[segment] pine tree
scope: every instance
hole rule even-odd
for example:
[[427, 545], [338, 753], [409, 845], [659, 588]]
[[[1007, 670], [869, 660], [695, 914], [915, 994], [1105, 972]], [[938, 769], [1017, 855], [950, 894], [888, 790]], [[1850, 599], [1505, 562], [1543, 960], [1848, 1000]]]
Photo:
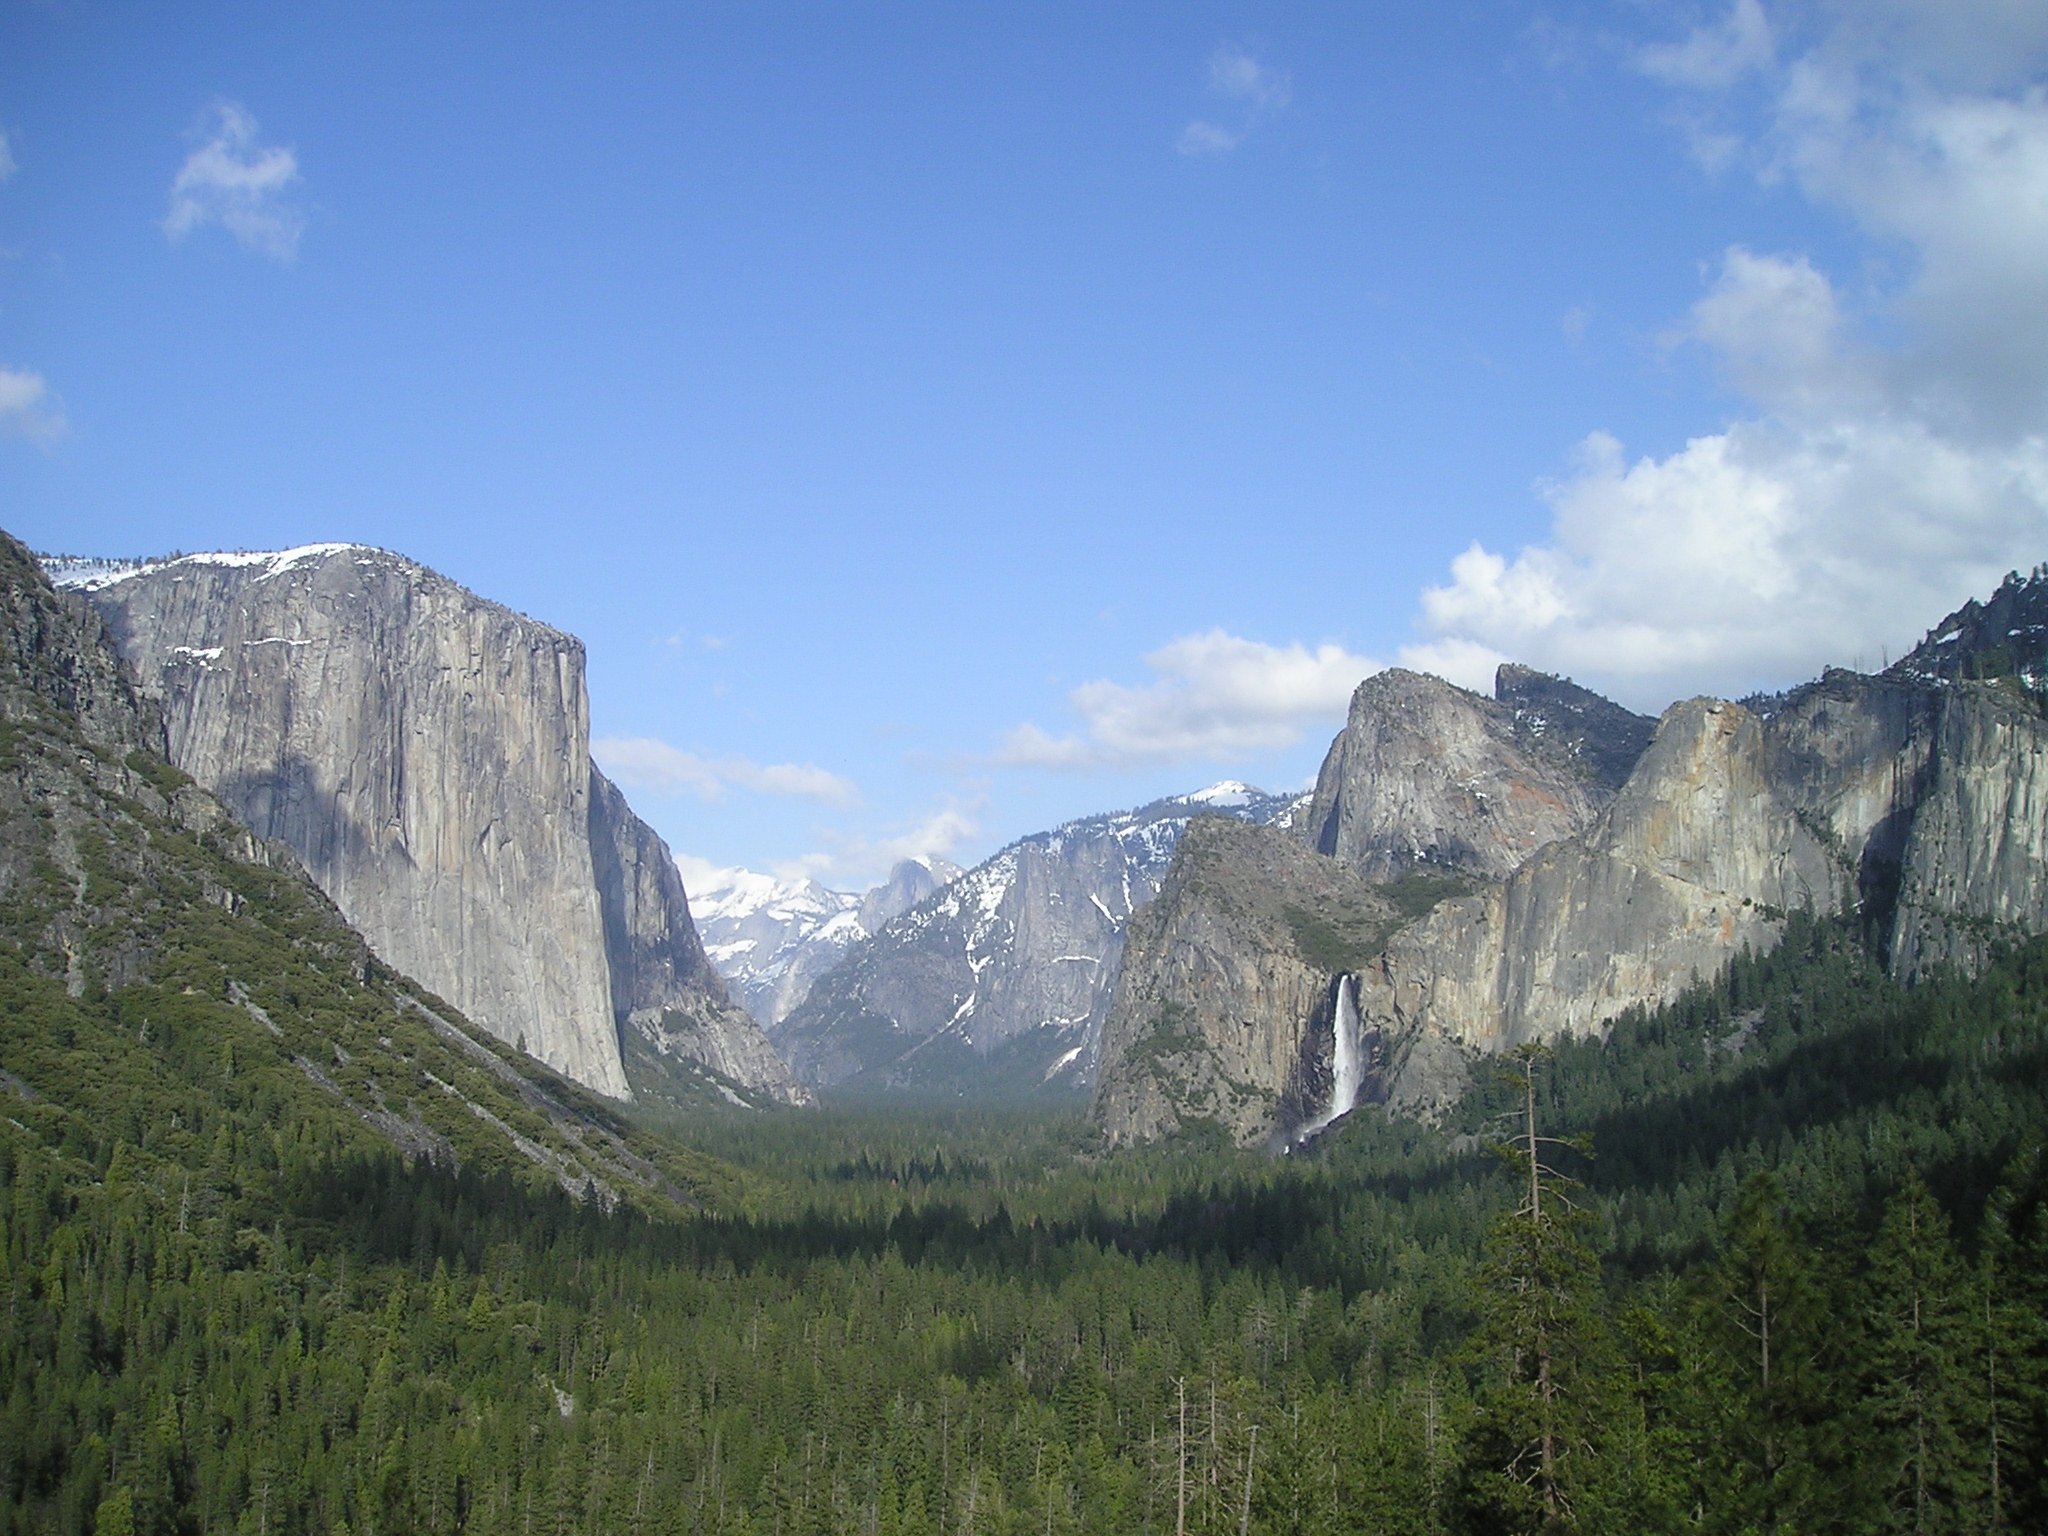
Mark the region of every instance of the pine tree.
[[1888, 1508], [1887, 1529], [1927, 1536], [1961, 1528], [1962, 1509], [1978, 1505], [1978, 1468], [1965, 1449], [1982, 1408], [1975, 1377], [1968, 1364], [1975, 1309], [1972, 1285], [1949, 1240], [1948, 1222], [1923, 1182], [1914, 1175], [1890, 1202], [1871, 1253], [1867, 1287], [1864, 1397], [1884, 1459], [1876, 1465], [1884, 1477]]
[[1468, 1461], [1474, 1497], [1502, 1527], [1520, 1532], [1557, 1532], [1581, 1529], [1578, 1500], [1597, 1475], [1599, 1425], [1613, 1384], [1606, 1376], [1613, 1354], [1602, 1314], [1598, 1263], [1584, 1236], [1592, 1218], [1576, 1196], [1579, 1186], [1548, 1163], [1549, 1148], [1580, 1143], [1540, 1135], [1537, 1119], [1537, 1077], [1550, 1052], [1539, 1045], [1515, 1051], [1507, 1077], [1518, 1091], [1520, 1127], [1499, 1149], [1515, 1168], [1522, 1190], [1516, 1207], [1496, 1222], [1489, 1236], [1481, 1276], [1481, 1321], [1472, 1345], [1490, 1375], [1480, 1397], [1480, 1414]]
[[1708, 1529], [1768, 1533], [1803, 1530], [1828, 1496], [1815, 1441], [1828, 1410], [1827, 1385], [1820, 1372], [1821, 1296], [1808, 1254], [1788, 1228], [1781, 1187], [1773, 1175], [1758, 1172], [1745, 1185], [1724, 1232], [1720, 1257], [1709, 1275], [1704, 1332], [1714, 1356], [1716, 1412], [1709, 1415], [1702, 1452], [1707, 1484], [1704, 1512]]

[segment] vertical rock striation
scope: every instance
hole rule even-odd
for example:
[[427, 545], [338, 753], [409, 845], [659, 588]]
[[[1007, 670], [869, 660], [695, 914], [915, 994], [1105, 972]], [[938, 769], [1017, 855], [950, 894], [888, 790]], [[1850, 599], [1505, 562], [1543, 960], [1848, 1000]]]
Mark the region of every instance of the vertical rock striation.
[[1708, 975], [1744, 944], [1763, 949], [1776, 943], [1786, 913], [1796, 908], [1836, 911], [1847, 893], [1839, 863], [1770, 782], [1762, 722], [1740, 705], [1702, 699], [1674, 705], [1619, 796], [1583, 835], [1548, 845], [1497, 886], [1449, 903], [1397, 934], [1360, 976], [1360, 1017], [1387, 1045], [1380, 1072], [1384, 1093], [1398, 1105], [1429, 1112], [1463, 1087], [1452, 1047], [1492, 1052], [1528, 1041], [1597, 1030], [1629, 1006], [1666, 1002], [1696, 975]]
[[1977, 969], [1995, 938], [2048, 931], [2048, 724], [2037, 707], [2000, 688], [1964, 685], [1943, 695], [1935, 737], [1932, 772], [1903, 846], [1891, 959], [1894, 972], [1910, 982], [1942, 962]]
[[621, 792], [598, 770], [591, 769], [590, 844], [602, 915], [612, 1002], [627, 1056], [657, 1062], [672, 1058], [695, 1061], [732, 1080], [792, 1105], [809, 1099], [750, 1017], [730, 1002], [723, 983], [711, 967], [692, 919], [687, 891], [666, 844], [631, 809]]
[[631, 1096], [620, 1030], [638, 1029], [656, 1061], [678, 1053], [778, 1097], [793, 1097], [793, 1083], [705, 966], [668, 851], [591, 766], [583, 648], [575, 638], [483, 599], [408, 559], [355, 545], [317, 545], [275, 554], [220, 554], [125, 566], [57, 563], [58, 580], [85, 590], [164, 715], [172, 761], [214, 792], [256, 835], [289, 845], [338, 907], [391, 964], [419, 979], [499, 1037], [607, 1096]]
[[[2048, 930], [2048, 571], [2040, 571], [1945, 619], [1912, 654], [1877, 677], [1840, 671], [1751, 707], [1702, 698], [1672, 706], [1645, 750], [1635, 743], [1636, 718], [1521, 669], [1502, 668], [1494, 705], [1435, 681], [1388, 674], [1362, 685], [1320, 780], [1308, 829], [1314, 844], [1353, 868], [1382, 879], [1403, 867], [1447, 866], [1497, 878], [1393, 932], [1379, 952], [1355, 967], [1361, 1030], [1375, 1054], [1370, 1094], [1427, 1116], [1464, 1089], [1473, 1055], [1564, 1034], [1599, 1032], [1626, 1008], [1664, 1003], [1745, 948], [1773, 947], [1790, 912], [1855, 913], [1898, 977], [1913, 982], [1938, 965], [1978, 966], [1997, 939]], [[1112, 1140], [1160, 1133], [1171, 1121], [1155, 1107], [1176, 1083], [1176, 1054], [1103, 1062], [1120, 1097], [1097, 1102]], [[1111, 1017], [1168, 994], [1197, 956], [1133, 944]], [[1182, 947], [1210, 945], [1192, 926], [1204, 903], [1168, 879], [1185, 914], [1159, 909], [1144, 932], [1182, 932]], [[1282, 1122], [1293, 1112], [1286, 1083], [1270, 1075], [1252, 1084]], [[1235, 945], [1266, 948], [1287, 961], [1283, 939], [1245, 927]], [[1230, 1037], [1230, 1025], [1196, 1011], [1213, 1044]], [[1578, 799], [1557, 768], [1583, 766]], [[1512, 725], [1497, 708], [1514, 697]]]

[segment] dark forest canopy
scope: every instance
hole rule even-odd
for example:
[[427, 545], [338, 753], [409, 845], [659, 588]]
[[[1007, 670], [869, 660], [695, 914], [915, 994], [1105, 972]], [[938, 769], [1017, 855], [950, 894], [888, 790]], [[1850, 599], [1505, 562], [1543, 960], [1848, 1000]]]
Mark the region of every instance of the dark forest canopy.
[[[705, 1169], [695, 1216], [602, 1209], [503, 1168], [408, 1160], [335, 1122], [302, 1077], [250, 1080], [248, 1062], [139, 1023], [163, 998], [140, 986], [82, 996], [0, 954], [10, 1109], [0, 1123], [0, 1264], [11, 1324], [0, 1337], [0, 1526], [37, 1531], [1308, 1532], [1890, 1530], [2041, 1530], [2047, 1453], [2048, 942], [2008, 950], [1980, 975], [1898, 990], [1846, 928], [1796, 919], [1785, 943], [1613, 1032], [1529, 1063], [1535, 1087], [1488, 1083], [1440, 1130], [1358, 1113], [1308, 1157], [1269, 1162], [1200, 1137], [1104, 1159], [1073, 1119], [988, 1112], [697, 1117], [668, 1126], [678, 1164]], [[1532, 1107], [1541, 1135], [1590, 1145], [1548, 1149], [1541, 1221], [1527, 1210], [1528, 1171], [1493, 1155]]]

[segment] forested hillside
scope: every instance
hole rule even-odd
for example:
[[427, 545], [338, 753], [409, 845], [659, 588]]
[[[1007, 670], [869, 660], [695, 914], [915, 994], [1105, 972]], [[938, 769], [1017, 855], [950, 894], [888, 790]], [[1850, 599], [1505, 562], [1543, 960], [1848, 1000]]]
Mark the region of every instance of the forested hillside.
[[[262, 1130], [243, 1061], [210, 1063], [202, 1100], [132, 1093], [123, 1118], [55, 1142], [19, 1104], [5, 1136], [5, 1505], [12, 1530], [948, 1532], [981, 1531], [1413, 1532], [1539, 1528], [1548, 1435], [1555, 1520], [1578, 1530], [2041, 1529], [2048, 1189], [2036, 1136], [2048, 1119], [2048, 944], [2009, 953], [1978, 979], [1897, 991], [1843, 929], [1806, 924], [1786, 946], [1594, 1044], [1531, 1061], [1540, 1134], [1592, 1137], [1592, 1157], [1552, 1147], [1541, 1213], [1515, 1215], [1528, 1173], [1476, 1144], [1525, 1132], [1521, 1087], [1490, 1087], [1446, 1133], [1355, 1115], [1309, 1160], [1267, 1163], [1209, 1141], [1082, 1163], [1077, 1122], [976, 1117], [691, 1120], [694, 1137], [751, 1169], [701, 1216], [652, 1220], [496, 1174]], [[142, 1068], [134, 997], [55, 1008], [42, 1035], [80, 1073]]]
[[1596, 1041], [1512, 1057], [1435, 1128], [1357, 1111], [1289, 1161], [1236, 1151], [1220, 1129], [1104, 1157], [1076, 1119], [980, 1114], [770, 1116], [648, 1107], [638, 1129], [476, 1033], [374, 957], [283, 853], [254, 842], [150, 749], [150, 721], [80, 610], [55, 598], [11, 545], [0, 566], [0, 954], [0, 1530], [92, 1533], [689, 1532], [920, 1536], [1007, 1532], [2034, 1531], [2048, 1524], [2048, 940], [1998, 949], [1975, 978], [1940, 970], [1910, 992], [1888, 977], [1853, 923], [1792, 916], [1784, 942]]

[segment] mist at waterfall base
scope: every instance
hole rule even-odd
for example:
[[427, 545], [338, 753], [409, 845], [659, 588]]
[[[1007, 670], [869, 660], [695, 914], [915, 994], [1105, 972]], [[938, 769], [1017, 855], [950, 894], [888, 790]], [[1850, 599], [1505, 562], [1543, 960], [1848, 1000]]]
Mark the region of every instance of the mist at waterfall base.
[[1363, 1055], [1360, 1044], [1360, 1024], [1352, 978], [1347, 973], [1339, 979], [1333, 1026], [1333, 1077], [1330, 1098], [1318, 1117], [1302, 1126], [1293, 1139], [1293, 1146], [1302, 1146], [1355, 1106], [1364, 1080]]

